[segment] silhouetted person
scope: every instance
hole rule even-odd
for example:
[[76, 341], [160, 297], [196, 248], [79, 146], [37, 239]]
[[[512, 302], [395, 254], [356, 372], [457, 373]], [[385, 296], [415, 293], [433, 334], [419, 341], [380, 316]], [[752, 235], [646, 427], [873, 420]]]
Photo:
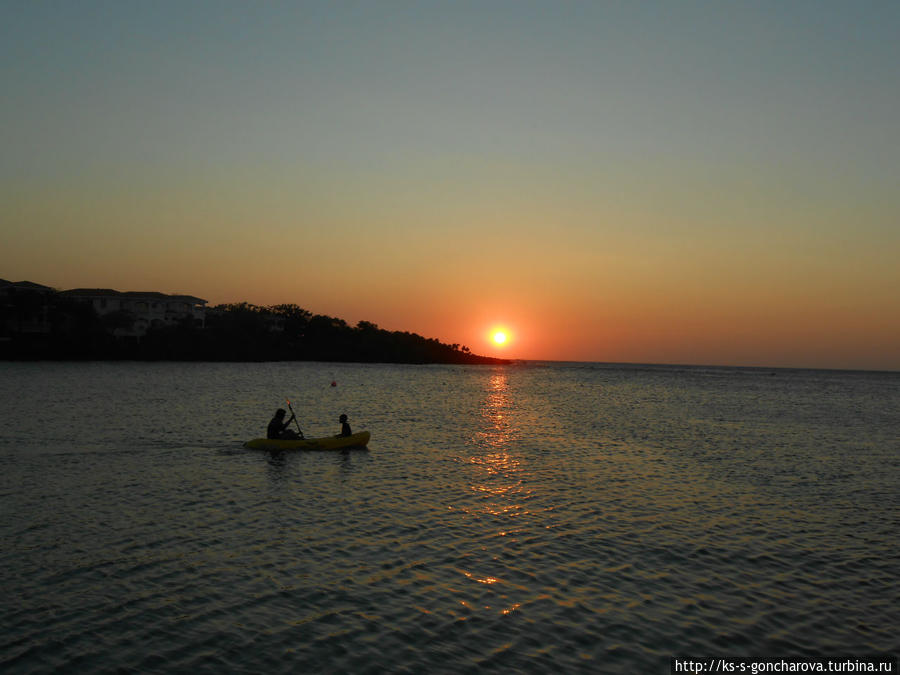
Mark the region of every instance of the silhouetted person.
[[279, 408], [276, 412], [274, 417], [269, 423], [267, 429], [267, 439], [279, 439], [286, 440], [302, 438], [302, 436], [287, 428], [291, 422], [296, 418], [293, 412], [291, 416], [285, 423], [284, 418], [286, 414], [285, 410]]
[[339, 422], [341, 423], [341, 432], [338, 436], [346, 437], [352, 435], [352, 431], [350, 426], [348, 423], [348, 418], [346, 414], [341, 414], [339, 418]]

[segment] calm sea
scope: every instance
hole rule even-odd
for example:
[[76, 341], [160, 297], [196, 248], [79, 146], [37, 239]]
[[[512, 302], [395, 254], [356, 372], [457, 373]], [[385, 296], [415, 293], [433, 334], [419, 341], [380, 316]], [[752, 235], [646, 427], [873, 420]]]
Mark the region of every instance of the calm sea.
[[[1, 363], [0, 368], [0, 669], [4, 672], [381, 673], [532, 672], [668, 673], [670, 656], [793, 656], [900, 653], [900, 374], [552, 363], [491, 367], [310, 364]], [[337, 434], [339, 413], [373, 434], [368, 451], [272, 453], [244, 450], [241, 442], [259, 436], [289, 396], [307, 436]]]

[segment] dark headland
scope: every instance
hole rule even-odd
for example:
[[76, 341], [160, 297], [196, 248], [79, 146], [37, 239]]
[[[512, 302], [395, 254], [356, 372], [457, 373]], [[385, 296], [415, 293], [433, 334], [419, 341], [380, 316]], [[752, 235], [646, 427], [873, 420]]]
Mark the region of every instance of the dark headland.
[[170, 295], [154, 292], [122, 292], [110, 289], [75, 289], [62, 291], [31, 282], [10, 282], [0, 279], [0, 360], [163, 360], [186, 361], [320, 361], [427, 364], [507, 364], [511, 361], [474, 354], [465, 346], [445, 343], [410, 332], [385, 330], [366, 320], [352, 326], [342, 319], [313, 313], [294, 304], [259, 306], [244, 302], [207, 307], [204, 299], [186, 295]]

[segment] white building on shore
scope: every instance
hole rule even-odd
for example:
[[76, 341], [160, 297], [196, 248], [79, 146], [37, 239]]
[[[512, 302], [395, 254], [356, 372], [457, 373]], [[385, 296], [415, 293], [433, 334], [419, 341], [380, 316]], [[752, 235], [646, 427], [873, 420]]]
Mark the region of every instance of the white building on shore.
[[123, 324], [127, 324], [129, 319], [134, 319], [130, 326], [126, 325], [115, 328], [114, 335], [124, 337], [139, 337], [145, 335], [148, 329], [155, 326], [174, 325], [187, 319], [192, 320], [195, 326], [201, 328], [205, 327], [206, 300], [191, 295], [169, 295], [157, 292], [122, 292], [111, 289], [74, 289], [61, 292], [61, 295], [72, 299], [90, 303], [97, 314], [102, 317], [117, 312], [121, 312], [124, 319]]

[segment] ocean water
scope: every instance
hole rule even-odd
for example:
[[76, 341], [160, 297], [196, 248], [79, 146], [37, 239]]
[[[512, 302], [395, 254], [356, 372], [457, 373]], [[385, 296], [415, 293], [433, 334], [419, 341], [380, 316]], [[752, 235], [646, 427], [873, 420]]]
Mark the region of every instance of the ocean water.
[[[322, 364], [0, 363], [0, 671], [7, 672], [269, 673], [668, 672], [670, 657], [858, 655], [900, 653], [900, 374], [550, 363], [487, 367]], [[368, 451], [272, 453], [244, 450], [241, 442], [258, 436], [289, 396], [307, 436], [337, 434], [339, 413], [373, 434]]]

